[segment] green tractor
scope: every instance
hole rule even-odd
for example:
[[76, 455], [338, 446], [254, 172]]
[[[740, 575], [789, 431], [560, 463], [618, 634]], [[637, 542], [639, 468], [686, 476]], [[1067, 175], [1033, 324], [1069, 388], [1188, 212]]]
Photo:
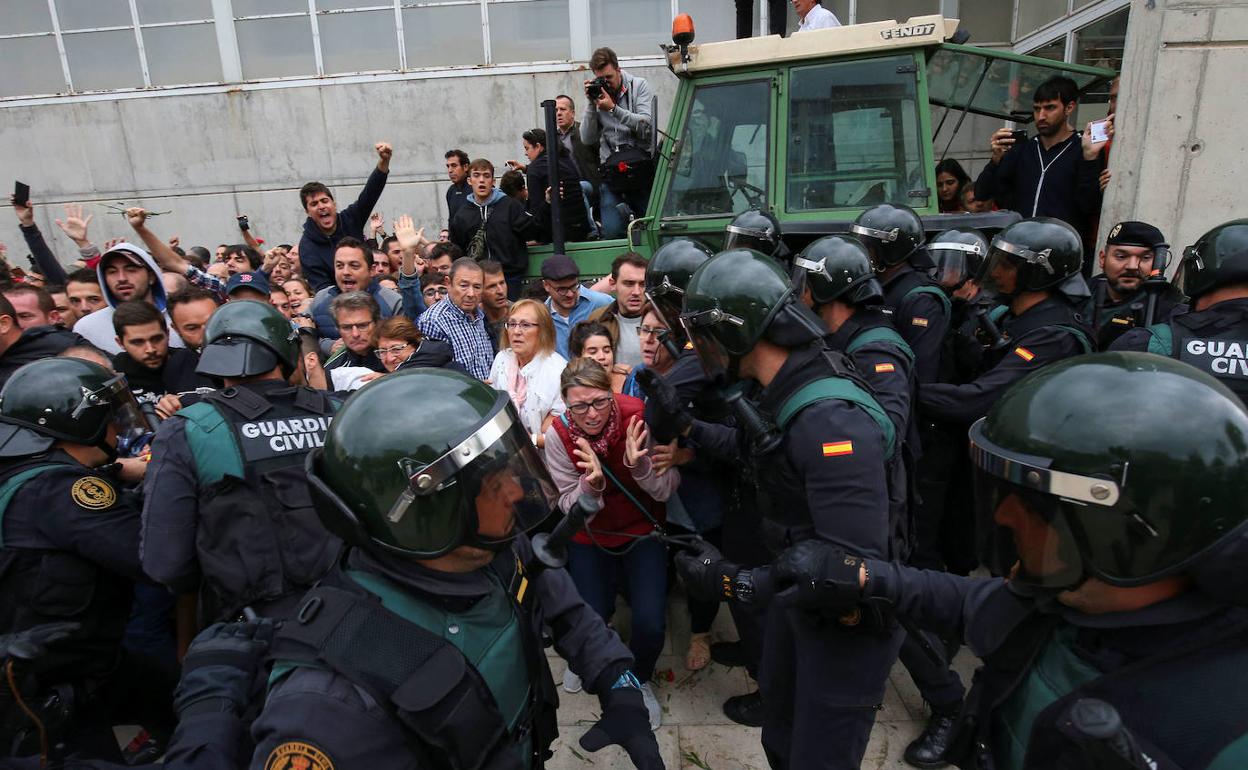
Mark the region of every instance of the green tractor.
[[[1117, 72], [956, 43], [958, 20], [931, 15], [799, 33], [692, 45], [692, 24], [682, 18], [673, 45], [663, 45], [670, 69], [680, 80], [668, 127], [656, 144], [656, 171], [645, 217], [632, 221], [627, 239], [567, 243], [564, 251], [579, 263], [583, 277], [607, 274], [612, 259], [630, 248], [647, 256], [672, 237], [692, 237], [714, 251], [721, 250], [725, 228], [734, 216], [755, 207], [768, 209], [780, 221], [787, 247], [794, 253], [819, 236], [844, 232], [863, 210], [880, 203], [904, 204], [918, 211], [929, 234], [956, 227], [973, 227], [991, 234], [1019, 219], [1017, 213], [939, 214], [934, 170], [970, 113], [1026, 124], [1033, 122], [1031, 96], [1038, 84], [1057, 74], [1073, 78], [1083, 94], [1105, 86]], [[552, 245], [530, 248], [530, 274], [536, 276]], [[938, 149], [932, 137], [944, 136]]]

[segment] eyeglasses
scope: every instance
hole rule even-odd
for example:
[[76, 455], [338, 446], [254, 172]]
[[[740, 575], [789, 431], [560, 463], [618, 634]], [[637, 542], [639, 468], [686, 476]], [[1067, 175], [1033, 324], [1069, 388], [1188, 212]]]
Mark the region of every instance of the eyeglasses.
[[567, 405], [567, 410], [574, 414], [586, 414], [591, 408], [598, 412], [608, 408], [613, 401], [613, 397], [602, 397], [589, 402], [580, 402]]
[[411, 343], [404, 343], [402, 344], [394, 345], [387, 348], [378, 348], [373, 351], [379, 358], [381, 357], [398, 355], [402, 353], [406, 350], [411, 347]]
[[427, 297], [438, 296], [445, 296], [449, 294], [449, 289], [445, 287], [431, 287], [423, 290], [422, 294]]
[[551, 292], [565, 296], [579, 293], [580, 286], [579, 282], [567, 287], [558, 287], [553, 285], [549, 285], [548, 288]]
[[638, 331], [639, 335], [652, 335], [656, 337], [661, 338], [670, 333], [670, 329], [662, 327], [654, 327], [642, 324], [638, 326]]
[[367, 330], [374, 325], [374, 321], [371, 320], [367, 322], [348, 324], [339, 324], [338, 327], [340, 331], [347, 332], [362, 332]]
[[526, 331], [537, 328], [539, 325], [535, 323], [524, 321], [509, 321], [504, 324], [507, 329], [510, 329]]

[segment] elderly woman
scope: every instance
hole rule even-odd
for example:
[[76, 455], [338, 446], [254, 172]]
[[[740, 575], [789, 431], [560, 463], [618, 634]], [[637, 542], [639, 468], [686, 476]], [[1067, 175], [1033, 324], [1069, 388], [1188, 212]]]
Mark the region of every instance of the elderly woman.
[[642, 364], [633, 368], [624, 381], [621, 392], [644, 400], [647, 396], [637, 379], [637, 375], [643, 368], [652, 370], [661, 375], [665, 375], [674, 367], [675, 361], [664, 343], [672, 333], [667, 323], [648, 301], [642, 308], [642, 319], [638, 327], [638, 333], [642, 356]]
[[553, 418], [564, 413], [564, 402], [560, 394], [560, 376], [567, 362], [555, 350], [555, 328], [549, 312], [543, 303], [524, 298], [510, 307], [499, 344], [500, 349], [490, 370], [489, 380], [495, 388], [508, 393], [530, 435], [539, 447], [545, 442], [543, 437]]
[[630, 372], [630, 367], [615, 363], [615, 340], [609, 329], [598, 321], [583, 321], [574, 326], [569, 337], [569, 352], [573, 358], [587, 358], [596, 361], [610, 374], [613, 392], [620, 393]]
[[[665, 502], [680, 483], [680, 473], [673, 469], [659, 476], [649, 460], [653, 444], [643, 419], [644, 405], [640, 400], [612, 392], [609, 374], [597, 362], [581, 357], [568, 364], [561, 377], [561, 391], [568, 410], [546, 433], [545, 456], [549, 472], [560, 492], [559, 507], [567, 512], [583, 494], [599, 499], [603, 507], [570, 542], [567, 568], [583, 599], [606, 620], [615, 606], [616, 574], [622, 570], [632, 611], [630, 644], [635, 660], [634, 672], [640, 681], [652, 728], [661, 723], [661, 711], [649, 683], [665, 640], [667, 573], [665, 544], [648, 536], [665, 522]], [[570, 672], [564, 676], [564, 689], [572, 693], [581, 689], [580, 679]]]
[[378, 348], [374, 350], [387, 372], [419, 367], [447, 368], [462, 372], [463, 368], [455, 362], [451, 346], [442, 341], [424, 337], [409, 318], [397, 316], [386, 320], [381, 325], [378, 335]]

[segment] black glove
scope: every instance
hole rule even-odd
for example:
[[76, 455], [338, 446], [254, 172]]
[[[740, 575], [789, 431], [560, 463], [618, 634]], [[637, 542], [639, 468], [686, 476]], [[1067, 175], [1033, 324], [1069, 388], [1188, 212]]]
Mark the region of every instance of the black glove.
[[648, 368], [641, 368], [636, 375], [636, 379], [647, 395], [646, 404], [648, 410], [652, 410], [653, 420], [647, 420], [656, 443], [666, 444], [679, 437], [692, 424], [694, 417], [680, 398], [675, 388], [660, 375]]
[[776, 600], [786, 606], [839, 610], [850, 609], [860, 603], [862, 591], [859, 581], [859, 570], [863, 561], [861, 557], [846, 554], [842, 549], [822, 540], [813, 539], [800, 542], [781, 553], [771, 566], [770, 573], [777, 586], [792, 584], [776, 595]]
[[711, 601], [721, 601], [732, 598], [732, 582], [740, 569], [739, 566], [723, 558], [722, 554], [711, 544], [700, 539], [690, 550], [682, 550], [675, 555], [674, 560], [677, 572], [682, 578], [690, 594], [696, 598]]
[[0, 663], [9, 659], [28, 662], [37, 660], [45, 655], [49, 645], [67, 638], [82, 627], [77, 622], [59, 622], [40, 625], [17, 633], [0, 635]]
[[638, 770], [666, 770], [649, 723], [649, 718], [642, 694], [631, 674], [626, 674], [633, 684], [614, 687], [605, 691], [600, 697], [603, 715], [578, 741], [582, 748], [590, 752], [596, 752], [608, 745], [615, 744], [623, 748]]
[[192, 643], [183, 664], [182, 675], [174, 695], [174, 706], [181, 719], [198, 713], [231, 711], [236, 715], [241, 715], [259, 691], [257, 684], [275, 627], [269, 618], [253, 621], [214, 624], [199, 634]]

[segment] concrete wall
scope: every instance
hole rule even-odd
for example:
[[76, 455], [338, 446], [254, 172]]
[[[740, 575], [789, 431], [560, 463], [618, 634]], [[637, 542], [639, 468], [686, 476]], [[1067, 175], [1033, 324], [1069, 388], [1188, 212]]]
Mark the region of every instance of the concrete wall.
[[1244, 85], [1248, 62], [1248, 3], [1243, 0], [1135, 0], [1132, 8], [1110, 167], [1113, 178], [1103, 205], [1101, 230], [1127, 218], [1148, 221], [1162, 229], [1177, 253], [1211, 227], [1228, 220], [1248, 216], [1243, 186], [1248, 155], [1248, 100]]
[[[384, 213], [389, 231], [394, 218], [405, 213], [435, 231], [446, 221], [444, 152], [453, 146], [492, 160], [499, 169], [507, 159], [522, 159], [521, 132], [542, 124], [540, 102], [561, 93], [571, 94], [583, 108], [583, 71], [357, 83], [326, 83], [307, 87], [81, 102], [0, 109], [0, 164], [6, 180], [17, 178], [31, 185], [37, 223], [63, 263], [76, 258], [76, 249], [52, 221], [63, 216], [62, 202], [124, 203], [172, 213], [152, 219], [151, 226], [160, 236], [180, 235], [183, 246], [239, 242], [235, 213], [248, 213], [255, 233], [269, 244], [298, 241], [305, 215], [299, 205], [298, 188], [314, 178], [331, 186], [342, 207], [352, 201], [376, 162], [373, 143], [386, 140], [395, 146], [389, 182], [376, 210]], [[648, 79], [659, 95], [659, 125], [666, 127], [678, 80], [664, 67], [630, 69]], [[100, 205], [92, 205], [91, 237], [96, 243], [132, 233], [121, 217]], [[11, 212], [0, 216], [0, 241], [8, 244], [11, 263], [24, 266], [25, 245]]]

